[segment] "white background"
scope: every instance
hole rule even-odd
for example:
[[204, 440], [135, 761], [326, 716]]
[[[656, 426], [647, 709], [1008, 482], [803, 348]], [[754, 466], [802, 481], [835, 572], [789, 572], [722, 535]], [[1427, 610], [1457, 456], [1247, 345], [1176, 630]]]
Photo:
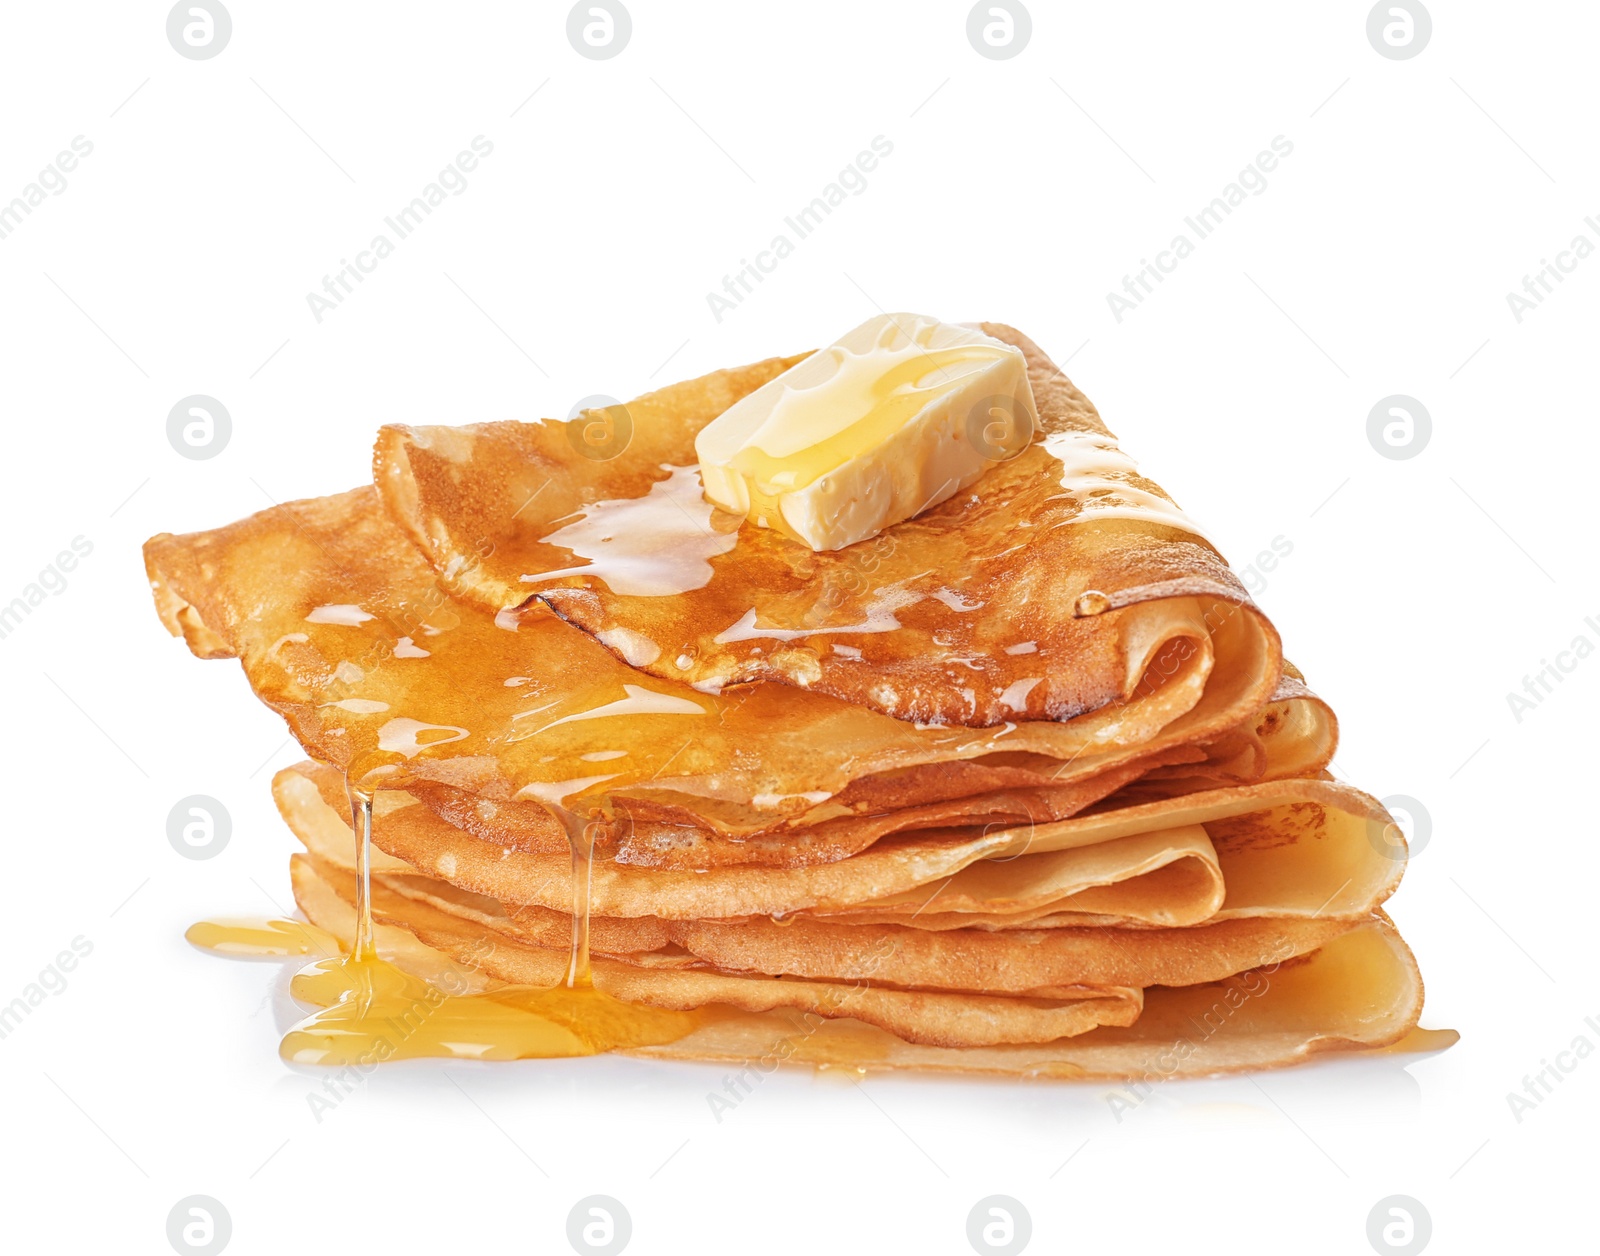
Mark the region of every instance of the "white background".
[[[0, 1004], [19, 994], [79, 934], [94, 951], [0, 1046], [7, 1250], [165, 1252], [168, 1209], [191, 1193], [216, 1197], [233, 1217], [232, 1252], [564, 1251], [567, 1210], [590, 1193], [619, 1198], [634, 1218], [631, 1251], [967, 1251], [966, 1215], [981, 1196], [1008, 1194], [1032, 1213], [1032, 1249], [1365, 1253], [1368, 1210], [1391, 1193], [1423, 1201], [1437, 1252], [1551, 1250], [1588, 1227], [1600, 1059], [1588, 1058], [1519, 1123], [1505, 1098], [1581, 1034], [1600, 1047], [1593, 950], [1595, 700], [1600, 660], [1587, 659], [1519, 722], [1505, 697], [1581, 633], [1600, 646], [1593, 508], [1600, 259], [1588, 259], [1519, 324], [1505, 297], [1600, 214], [1594, 5], [1432, 3], [1433, 39], [1414, 60], [1386, 60], [1366, 40], [1366, 4], [1032, 4], [1032, 41], [1014, 60], [985, 60], [967, 43], [965, 2], [632, 4], [632, 42], [608, 62], [581, 58], [565, 38], [565, 3], [406, 5], [232, 2], [232, 41], [215, 60], [185, 60], [166, 41], [164, 4], [6, 5], [0, 48], [0, 202], [16, 195], [79, 134], [94, 152], [0, 244], [4, 438], [0, 604], [20, 595], [77, 535], [94, 551], [0, 646], [9, 812]], [[1014, 323], [1063, 361], [1129, 449], [1244, 569], [1279, 536], [1293, 547], [1259, 594], [1296, 660], [1343, 718], [1339, 773], [1375, 794], [1419, 798], [1433, 830], [1391, 906], [1429, 982], [1424, 1023], [1464, 1035], [1442, 1056], [1341, 1062], [1229, 1081], [1166, 1085], [1119, 1124], [1101, 1087], [777, 1074], [718, 1124], [705, 1101], [722, 1070], [627, 1061], [387, 1066], [318, 1122], [305, 1099], [322, 1077], [280, 1064], [276, 1039], [293, 1013], [275, 966], [222, 963], [182, 942], [193, 919], [287, 906], [290, 838], [269, 805], [269, 775], [299, 756], [231, 663], [201, 664], [163, 633], [150, 606], [137, 549], [150, 533], [215, 526], [270, 504], [361, 483], [377, 425], [559, 416], [594, 392], [625, 398], [673, 379], [823, 342], [882, 308]], [[455, 195], [319, 325], [305, 298], [479, 134], [495, 148]], [[1294, 147], [1269, 180], [1120, 324], [1105, 298], [1279, 134]], [[894, 152], [751, 296], [718, 323], [705, 298], [879, 134]], [[165, 837], [168, 809], [195, 792], [221, 798], [234, 818], [231, 844], [208, 862], [179, 858]], [[1388, 394], [1414, 395], [1433, 415], [1432, 441], [1411, 460], [1381, 458], [1365, 436], [1369, 409]], [[232, 442], [210, 461], [179, 458], [164, 434], [173, 402], [201, 392], [232, 412]]]

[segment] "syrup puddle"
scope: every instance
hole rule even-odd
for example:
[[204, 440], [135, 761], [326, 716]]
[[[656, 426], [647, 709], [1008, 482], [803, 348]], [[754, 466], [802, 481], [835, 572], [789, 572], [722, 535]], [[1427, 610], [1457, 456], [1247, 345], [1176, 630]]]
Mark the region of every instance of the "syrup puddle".
[[307, 922], [286, 919], [230, 919], [198, 922], [185, 933], [186, 939], [199, 948], [232, 957], [275, 959], [317, 955], [337, 956], [341, 948], [333, 935]]
[[548, 804], [567, 829], [573, 857], [573, 926], [571, 955], [565, 984], [550, 988], [511, 985], [480, 993], [454, 993], [408, 973], [379, 956], [375, 947], [371, 902], [372, 795], [348, 787], [356, 847], [356, 929], [351, 952], [340, 958], [338, 940], [317, 926], [293, 920], [202, 921], [189, 928], [185, 938], [200, 948], [235, 958], [293, 958], [320, 954], [326, 957], [299, 972], [290, 983], [293, 997], [318, 1009], [289, 1031], [280, 1044], [280, 1057], [293, 1064], [368, 1065], [386, 1060], [431, 1057], [496, 1060], [585, 1056], [625, 1048], [664, 1044], [683, 1038], [704, 1021], [703, 1013], [673, 1011], [626, 1003], [600, 991], [592, 983], [588, 943], [592, 852], [602, 820], [587, 820], [558, 804]]

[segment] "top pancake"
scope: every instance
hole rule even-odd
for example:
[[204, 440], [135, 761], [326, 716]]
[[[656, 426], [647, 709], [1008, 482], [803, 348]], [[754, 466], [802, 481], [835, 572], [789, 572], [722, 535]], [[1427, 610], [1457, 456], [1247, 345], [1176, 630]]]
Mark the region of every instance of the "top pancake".
[[1166, 600], [1191, 597], [1241, 615], [1268, 643], [1263, 699], [1280, 670], [1277, 637], [1216, 551], [1184, 523], [1160, 488], [1135, 472], [1092, 406], [1036, 346], [1010, 327], [986, 324], [983, 330], [1023, 350], [1040, 420], [1030, 445], [946, 502], [846, 549], [820, 553], [716, 509], [703, 499], [694, 448], [695, 434], [730, 405], [800, 359], [776, 359], [702, 377], [572, 421], [382, 429], [375, 453], [375, 478], [389, 512], [413, 538], [451, 592], [494, 613], [540, 599], [637, 668], [709, 691], [751, 680], [783, 681], [910, 721], [990, 727], [1005, 721], [1065, 720], [1132, 696], [1145, 671], [1129, 662]]
[[1134, 764], [1174, 763], [1173, 751], [1220, 737], [1225, 743], [1261, 709], [1278, 657], [1253, 615], [1203, 615], [1195, 598], [1170, 598], [1156, 604], [1173, 635], [1145, 645], [1159, 662], [1167, 645], [1185, 656], [1132, 698], [1068, 722], [1036, 721], [992, 730], [916, 726], [825, 695], [775, 684], [711, 694], [635, 671], [583, 633], [542, 608], [512, 623], [449, 600], [429, 566], [384, 513], [371, 486], [333, 497], [285, 504], [211, 532], [151, 538], [145, 558], [162, 620], [202, 657], [238, 657], [259, 697], [284, 716], [306, 751], [370, 788], [398, 788], [422, 780], [495, 800], [557, 801], [591, 788], [630, 798], [661, 798], [708, 826], [730, 833], [906, 807], [996, 789], [1070, 786]]

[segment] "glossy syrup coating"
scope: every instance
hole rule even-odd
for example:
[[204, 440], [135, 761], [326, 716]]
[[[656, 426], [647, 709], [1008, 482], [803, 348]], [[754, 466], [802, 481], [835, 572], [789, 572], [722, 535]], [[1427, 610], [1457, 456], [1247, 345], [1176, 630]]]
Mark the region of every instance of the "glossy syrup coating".
[[1023, 350], [1040, 421], [1027, 444], [1013, 445], [969, 488], [866, 541], [824, 553], [714, 508], [700, 492], [693, 439], [707, 422], [796, 359], [776, 359], [674, 385], [625, 405], [631, 440], [598, 460], [566, 423], [493, 423], [457, 428], [384, 428], [375, 449], [375, 478], [390, 511], [424, 551], [452, 592], [492, 612], [538, 597], [640, 669], [709, 689], [756, 680], [776, 681], [834, 696], [910, 721], [983, 726], [1074, 717], [1131, 696], [1138, 679], [1126, 666], [1127, 619], [1154, 598], [1193, 595], [1245, 605], [1245, 591], [1198, 529], [1120, 450], [1090, 403], [1036, 346], [1011, 328], [985, 324], [982, 330]]
[[[655, 797], [721, 831], [748, 833], [799, 817], [814, 821], [1020, 785], [1065, 786], [1134, 760], [1221, 733], [1247, 719], [1267, 696], [1277, 669], [1277, 639], [1259, 616], [1226, 602], [1202, 610], [1196, 598], [1165, 598], [1141, 607], [1150, 629], [1123, 649], [1141, 673], [1139, 693], [1067, 724], [1032, 720], [988, 729], [916, 725], [819, 693], [769, 683], [713, 694], [630, 668], [611, 651], [538, 605], [518, 616], [496, 616], [454, 600], [383, 510], [372, 487], [336, 496], [285, 504], [211, 532], [155, 537], [146, 545], [146, 562], [162, 619], [201, 656], [240, 658], [256, 695], [281, 714], [312, 757], [344, 770], [361, 789], [399, 788], [416, 779], [506, 802], [546, 803], [579, 796]], [[995, 780], [949, 785], [950, 766], [999, 757], [1013, 766]]]

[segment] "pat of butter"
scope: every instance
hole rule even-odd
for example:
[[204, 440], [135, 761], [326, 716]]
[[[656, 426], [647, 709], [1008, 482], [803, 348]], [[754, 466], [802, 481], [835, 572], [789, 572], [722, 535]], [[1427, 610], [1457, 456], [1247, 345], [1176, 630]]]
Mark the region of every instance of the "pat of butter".
[[706, 497], [713, 503], [820, 551], [839, 549], [872, 536], [943, 501], [974, 482], [986, 469], [1026, 448], [1038, 423], [1022, 351], [975, 329], [908, 313], [874, 317], [740, 400], [702, 430], [695, 441]]

